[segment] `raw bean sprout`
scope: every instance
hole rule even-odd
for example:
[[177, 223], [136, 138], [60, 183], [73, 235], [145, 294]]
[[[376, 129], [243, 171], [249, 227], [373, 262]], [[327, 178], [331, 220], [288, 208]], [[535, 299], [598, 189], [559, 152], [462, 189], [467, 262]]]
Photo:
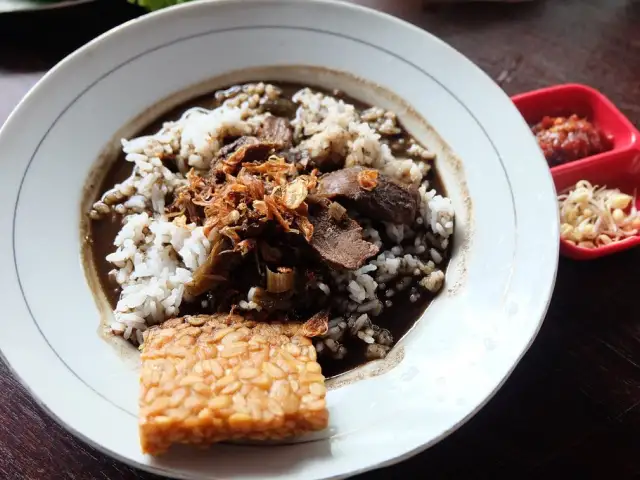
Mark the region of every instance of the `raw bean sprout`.
[[633, 196], [623, 193], [618, 189], [610, 189], [605, 186], [593, 185], [585, 180], [580, 180], [573, 188], [558, 196], [561, 227], [561, 237], [570, 243], [585, 248], [595, 248], [623, 240], [630, 236], [637, 235], [640, 229], [640, 215], [636, 208], [636, 196], [635, 191]]

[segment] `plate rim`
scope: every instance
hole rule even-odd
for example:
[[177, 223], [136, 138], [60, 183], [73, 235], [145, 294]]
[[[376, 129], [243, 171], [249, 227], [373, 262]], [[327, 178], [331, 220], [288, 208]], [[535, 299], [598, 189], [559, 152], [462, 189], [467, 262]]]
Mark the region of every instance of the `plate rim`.
[[[352, 471], [344, 475], [352, 475], [394, 464], [406, 459], [424, 450], [437, 443], [464, 424], [488, 403], [504, 384], [534, 341], [542, 325], [550, 303], [557, 273], [559, 248], [555, 248], [554, 266], [547, 292], [547, 298], [534, 332], [514, 363], [510, 367], [507, 373], [485, 398], [457, 423], [441, 434], [422, 444], [417, 448], [382, 463], [373, 463], [361, 469]], [[203, 8], [212, 8], [211, 4], [225, 4], [238, 3], [234, 0], [209, 0], [209, 1], [189, 3], [156, 12], [131, 20], [108, 31], [66, 57], [44, 76], [37, 83], [22, 100], [8, 118], [0, 131], [0, 140], [4, 130], [13, 120], [16, 113], [30, 100], [31, 96], [47, 82], [50, 76], [65, 68], [68, 62], [92, 52], [104, 39], [137, 22], [149, 22], [160, 16], [173, 15], [175, 11], [202, 8], [204, 4], [210, 4]], [[16, 372], [1, 350], [0, 355], [14, 375], [46, 413], [65, 429], [95, 448], [108, 455], [136, 468], [162, 475], [177, 475], [172, 471], [167, 471], [149, 464], [140, 463], [109, 450], [71, 427], [46, 406], [43, 400], [38, 397]], [[481, 70], [466, 57], [437, 37], [409, 23], [382, 12], [359, 5], [349, 4], [334, 0], [305, 0], [309, 3], [320, 4], [331, 4], [336, 7], [356, 10], [363, 15], [375, 15], [397, 23], [402, 28], [410, 28], [453, 51], [463, 58], [470, 67]], [[271, 0], [267, 3], [282, 4], [298, 3], [299, 0]], [[553, 185], [550, 171], [547, 180]], [[325, 478], [344, 478], [342, 475]], [[193, 478], [190, 474], [180, 478]], [[494, 85], [493, 80], [483, 73]]]

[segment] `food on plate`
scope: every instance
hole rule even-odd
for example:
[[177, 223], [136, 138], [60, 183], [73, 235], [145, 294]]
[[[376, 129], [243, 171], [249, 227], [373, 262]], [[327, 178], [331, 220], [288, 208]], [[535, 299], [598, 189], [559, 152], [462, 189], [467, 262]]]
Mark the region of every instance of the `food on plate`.
[[[210, 359], [197, 345], [216, 333], [221, 316], [233, 316], [247, 343], [274, 322], [284, 330], [286, 325], [317, 325], [312, 333], [286, 334], [270, 344], [270, 352], [295, 351], [313, 345], [314, 353], [299, 354], [302, 363], [318, 360], [316, 375], [335, 376], [366, 361], [385, 358], [395, 341], [408, 331], [443, 285], [454, 226], [454, 212], [439, 179], [432, 154], [409, 135], [392, 112], [362, 104], [338, 92], [328, 93], [301, 85], [252, 83], [231, 87], [203, 97], [167, 115], [139, 137], [122, 141], [122, 154], [106, 178], [89, 214], [92, 219], [88, 244], [105, 294], [112, 301], [114, 318], [109, 331], [141, 346], [144, 366], [141, 412], [143, 446], [152, 453], [163, 450], [168, 438], [194, 439], [195, 431], [160, 414], [162, 428], [147, 419], [156, 393], [144, 380], [150, 367], [175, 372], [177, 359], [155, 362], [160, 337], [173, 346], [187, 329], [199, 338], [195, 345], [183, 336], [186, 358]], [[163, 399], [177, 391], [174, 406], [162, 408], [191, 412], [188, 423], [205, 416], [206, 441], [257, 435], [258, 416], [244, 429], [210, 427], [218, 412], [202, 403], [189, 408], [178, 387], [170, 382], [163, 387]], [[266, 437], [296, 434], [322, 425], [322, 415], [308, 417], [296, 409], [295, 425], [283, 430], [271, 424], [263, 429]], [[212, 378], [201, 386], [204, 396], [220, 393]], [[301, 395], [295, 373], [286, 376], [297, 396]], [[196, 360], [179, 368], [187, 378]], [[236, 397], [240, 404], [249, 398], [248, 388]], [[207, 316], [206, 327], [189, 323]], [[238, 364], [248, 367], [243, 356]], [[314, 391], [323, 389], [319, 380]]]
[[311, 320], [306, 323], [256, 323], [235, 315], [215, 314], [173, 319], [146, 331], [141, 357], [142, 361], [139, 428], [143, 452], [156, 455], [164, 452], [173, 443], [206, 445], [214, 442], [237, 439], [280, 439], [326, 428], [328, 420], [325, 397], [326, 391], [320, 365], [316, 361], [316, 351], [309, 337], [326, 332], [326, 317]]
[[623, 193], [618, 189], [610, 189], [605, 186], [593, 185], [585, 180], [581, 180], [572, 188], [558, 196], [561, 225], [561, 238], [574, 245], [585, 248], [595, 248], [620, 241], [630, 236], [637, 235], [640, 228], [640, 216], [636, 208], [635, 192], [633, 196]]
[[532, 130], [535, 135], [549, 165], [553, 167], [611, 150], [613, 146], [611, 141], [602, 131], [586, 118], [581, 118], [574, 114], [568, 117], [554, 117], [546, 116], [538, 123], [533, 126]]

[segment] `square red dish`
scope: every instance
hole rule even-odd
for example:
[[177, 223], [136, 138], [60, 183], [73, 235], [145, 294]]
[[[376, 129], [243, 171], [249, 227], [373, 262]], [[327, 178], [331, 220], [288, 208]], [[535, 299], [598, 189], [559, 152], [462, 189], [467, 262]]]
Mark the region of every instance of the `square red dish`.
[[606, 158], [613, 153], [629, 151], [637, 146], [639, 134], [637, 129], [631, 123], [616, 107], [611, 101], [598, 91], [590, 87], [578, 84], [565, 84], [542, 89], [514, 96], [512, 100], [530, 126], [538, 123], [544, 116], [557, 117], [561, 116], [566, 117], [575, 114], [590, 121], [605, 134], [613, 144], [614, 149], [557, 166], [552, 167], [552, 171], [561, 170], [578, 163], [591, 159]]
[[[602, 159], [595, 156], [585, 160], [573, 162], [562, 166], [562, 168], [552, 169], [552, 174], [557, 192], [561, 194], [569, 188], [573, 188], [579, 180], [588, 180], [592, 185], [605, 186], [609, 188], [618, 188], [624, 193], [635, 196], [635, 202], [636, 208], [640, 209], [640, 202], [637, 196], [640, 191], [640, 149], [634, 150], [607, 152]], [[635, 235], [618, 242], [595, 248], [581, 248], [561, 239], [561, 245], [560, 250], [563, 255], [574, 259], [585, 260], [597, 258], [631, 248], [640, 244], [640, 235]]]

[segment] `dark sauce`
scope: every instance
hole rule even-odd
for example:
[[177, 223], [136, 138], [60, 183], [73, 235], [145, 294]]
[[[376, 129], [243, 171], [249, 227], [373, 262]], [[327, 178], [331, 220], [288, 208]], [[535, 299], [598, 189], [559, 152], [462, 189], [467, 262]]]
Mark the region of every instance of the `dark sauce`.
[[[410, 295], [408, 289], [397, 293], [393, 298], [393, 307], [385, 307], [381, 315], [372, 318], [373, 322], [381, 327], [389, 330], [393, 336], [394, 345], [409, 332], [436, 295], [423, 291], [419, 300], [412, 304], [409, 299]], [[352, 370], [366, 363], [363, 348], [363, 341], [346, 335], [343, 344], [347, 349], [347, 354], [343, 359], [339, 360], [323, 357], [319, 359], [322, 366], [323, 374], [328, 378], [332, 378]]]
[[[97, 221], [90, 221], [88, 236], [93, 262], [101, 287], [111, 306], [115, 309], [121, 289], [109, 273], [114, 267], [104, 258], [114, 251], [113, 242], [121, 227], [122, 216], [114, 213]], [[379, 316], [371, 318], [376, 324], [391, 331], [395, 344], [413, 327], [435, 296], [429, 292], [420, 288], [420, 298], [415, 302], [410, 302], [410, 287], [402, 291], [396, 291], [395, 295], [391, 298], [393, 305], [385, 308]], [[150, 135], [158, 131], [165, 122], [177, 119], [187, 109], [197, 106], [212, 109], [218, 106], [231, 94], [241, 90], [242, 86], [233, 86], [227, 89], [198, 97], [170, 111], [138, 132], [134, 136]], [[356, 338], [345, 336], [343, 344], [347, 349], [347, 355], [342, 360], [335, 360], [325, 357], [320, 357], [324, 375], [329, 378], [343, 374], [365, 363], [364, 342]], [[118, 158], [112, 165], [101, 185], [94, 201], [99, 200], [102, 193], [112, 188], [114, 184], [123, 182], [132, 172], [132, 164], [126, 161], [124, 153], [120, 152]], [[398, 135], [386, 136], [395, 156], [409, 156], [406, 151], [410, 145], [410, 136], [398, 121], [401, 131]], [[313, 87], [314, 90], [329, 94], [355, 106], [359, 110], [364, 110], [370, 106], [338, 91], [328, 91]], [[298, 91], [308, 85], [272, 82], [282, 90], [282, 98], [290, 99]], [[431, 169], [426, 178], [432, 187], [442, 195], [447, 195], [444, 186], [435, 169]], [[180, 315], [204, 313], [200, 298], [190, 304], [184, 302], [180, 308]], [[449, 264], [451, 244], [443, 254], [443, 265]], [[382, 295], [380, 299], [384, 302], [387, 298]]]

